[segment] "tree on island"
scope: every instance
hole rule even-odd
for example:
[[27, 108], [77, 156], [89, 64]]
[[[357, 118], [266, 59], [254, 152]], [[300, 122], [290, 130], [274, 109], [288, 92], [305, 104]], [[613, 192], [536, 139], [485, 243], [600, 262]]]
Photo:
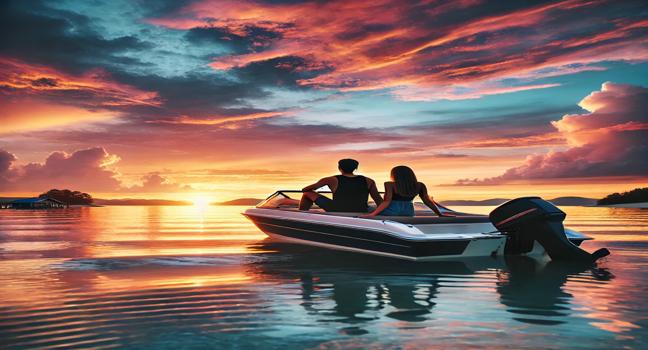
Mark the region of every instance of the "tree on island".
[[598, 205], [624, 204], [627, 203], [635, 203], [648, 202], [648, 187], [644, 188], [638, 188], [627, 192], [621, 193], [613, 193], [598, 201]]
[[72, 191], [67, 189], [61, 190], [56, 189], [52, 189], [48, 191], [39, 195], [40, 199], [44, 197], [55, 199], [64, 203], [68, 205], [88, 205], [93, 203], [93, 199], [90, 194], [77, 191]]

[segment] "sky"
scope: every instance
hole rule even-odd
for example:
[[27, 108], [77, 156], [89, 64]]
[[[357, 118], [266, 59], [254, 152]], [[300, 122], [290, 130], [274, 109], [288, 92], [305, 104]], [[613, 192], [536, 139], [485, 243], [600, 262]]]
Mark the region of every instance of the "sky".
[[0, 196], [34, 195], [55, 187], [84, 191], [101, 198], [155, 198], [180, 199], [202, 196], [216, 201], [242, 197], [263, 197], [278, 189], [297, 189], [336, 172], [338, 158], [359, 159], [361, 172], [381, 182], [387, 181], [391, 167], [402, 164], [412, 167], [437, 200], [458, 199], [511, 198], [524, 195], [597, 197], [648, 185], [648, 7], [645, 1], [568, 0], [562, 1], [360, 1], [236, 0], [134, 1], [110, 0], [79, 1], [2, 1], [0, 19]]

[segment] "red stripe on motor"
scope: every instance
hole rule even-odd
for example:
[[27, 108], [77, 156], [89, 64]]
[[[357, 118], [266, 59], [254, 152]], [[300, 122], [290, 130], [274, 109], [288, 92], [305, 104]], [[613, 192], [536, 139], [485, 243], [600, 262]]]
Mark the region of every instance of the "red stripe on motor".
[[538, 209], [536, 208], [532, 208], [514, 215], [497, 223], [495, 226], [499, 226], [504, 224], [510, 221], [514, 220], [527, 214], [536, 210]]

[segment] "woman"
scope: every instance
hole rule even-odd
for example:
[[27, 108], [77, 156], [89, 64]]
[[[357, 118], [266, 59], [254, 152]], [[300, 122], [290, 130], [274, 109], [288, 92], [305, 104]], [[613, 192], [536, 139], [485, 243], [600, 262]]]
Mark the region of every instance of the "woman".
[[377, 215], [390, 216], [414, 216], [414, 212], [413, 199], [418, 195], [428, 207], [434, 211], [439, 216], [451, 216], [442, 214], [431, 198], [428, 194], [426, 186], [422, 183], [418, 181], [412, 169], [406, 166], [396, 166], [391, 171], [391, 182], [385, 182], [385, 190], [384, 201], [371, 213], [362, 217], [373, 217]]

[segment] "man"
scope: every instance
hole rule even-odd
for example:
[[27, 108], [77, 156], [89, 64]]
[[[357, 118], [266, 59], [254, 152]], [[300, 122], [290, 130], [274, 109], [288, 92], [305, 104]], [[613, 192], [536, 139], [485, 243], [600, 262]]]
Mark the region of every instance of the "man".
[[[368, 212], [368, 207], [367, 201], [370, 194], [376, 205], [382, 204], [382, 198], [376, 186], [375, 181], [367, 177], [360, 175], [355, 175], [354, 172], [358, 167], [358, 161], [351, 159], [343, 159], [338, 162], [338, 168], [341, 174], [320, 179], [319, 181], [302, 189], [303, 193], [299, 206], [299, 210], [309, 210], [315, 202], [321, 208], [328, 212]], [[315, 192], [315, 190], [324, 186], [328, 186], [333, 193], [332, 200]]]

